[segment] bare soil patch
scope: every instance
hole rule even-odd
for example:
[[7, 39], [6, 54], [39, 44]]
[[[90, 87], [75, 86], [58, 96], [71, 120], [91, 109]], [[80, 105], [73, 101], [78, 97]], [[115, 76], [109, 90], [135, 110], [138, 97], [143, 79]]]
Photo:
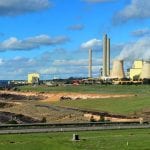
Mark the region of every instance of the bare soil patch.
[[42, 121], [26, 116], [21, 114], [17, 114], [9, 112], [0, 112], [0, 123], [5, 123], [9, 124], [13, 123], [17, 124], [26, 123], [39, 123]]
[[89, 99], [101, 99], [116, 98], [127, 97], [136, 96], [132, 94], [88, 94], [72, 93], [59, 93], [53, 94], [49, 93], [51, 94], [46, 93], [45, 96], [47, 97], [44, 101], [50, 102], [62, 100], [76, 100], [80, 99], [84, 100]]
[[9, 103], [1, 101], [0, 102], [0, 108], [7, 108], [12, 107], [16, 104], [15, 103], [11, 103], [7, 102]]
[[[46, 93], [26, 92], [0, 91], [0, 110], [4, 112], [9, 112], [7, 116], [15, 116], [16, 114], [20, 114], [27, 117], [32, 118], [37, 118], [34, 120], [42, 120], [43, 117], [45, 117], [47, 122], [83, 122], [87, 121], [84, 117], [84, 112], [82, 112], [78, 110], [74, 110], [63, 108], [58, 107], [52, 105], [52, 102], [59, 101], [63, 99], [64, 100], [76, 100], [80, 99], [84, 100], [89, 99], [103, 99], [114, 98], [129, 97], [136, 96], [133, 94], [91, 94], [71, 93], [67, 93], [63, 92], [57, 93]], [[144, 117], [146, 113], [150, 111], [145, 112], [144, 111], [142, 116], [138, 114], [134, 116], [137, 116]], [[22, 124], [23, 120], [20, 121], [19, 119], [18, 123], [21, 122]], [[0, 115], [0, 119], [1, 121], [1, 117]], [[5, 119], [7, 120], [11, 119], [9, 118], [10, 119]]]
[[71, 92], [67, 93], [63, 92], [57, 93], [44, 93], [40, 92], [42, 93], [30, 92], [22, 92], [6, 91], [0, 91], [0, 99], [5, 100], [42, 100], [44, 102], [51, 102], [58, 101], [62, 99], [62, 97], [66, 98], [70, 98], [71, 100], [84, 99], [82, 100], [89, 99], [96, 99], [100, 98], [98, 99], [104, 98], [102, 99], [106, 98], [104, 99], [111, 98], [127, 97], [136, 96], [133, 94], [90, 94], [74, 93], [69, 93]]
[[7, 101], [12, 100], [10, 101], [14, 100], [18, 100], [16, 101], [21, 100], [42, 100], [46, 98], [47, 97], [42, 96], [44, 95], [32, 94], [26, 93], [12, 92], [6, 91], [4, 92], [0, 92], [0, 100], [6, 100]]

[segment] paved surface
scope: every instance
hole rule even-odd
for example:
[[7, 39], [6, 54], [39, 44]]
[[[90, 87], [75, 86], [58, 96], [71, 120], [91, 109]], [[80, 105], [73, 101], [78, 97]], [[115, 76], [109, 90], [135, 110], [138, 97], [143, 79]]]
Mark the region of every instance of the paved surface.
[[129, 125], [119, 126], [115, 126], [109, 125], [111, 126], [106, 126], [90, 127], [61, 127], [45, 128], [41, 128], [37, 129], [39, 128], [29, 129], [23, 129], [5, 130], [7, 129], [3, 130], [1, 128], [0, 133], [1, 134], [14, 134], [29, 133], [39, 133], [54, 132], [66, 132], [71, 131], [69, 132], [74, 131], [91, 131], [106, 130], [114, 130], [129, 129], [145, 129], [150, 128], [150, 125], [131, 125], [133, 126]]

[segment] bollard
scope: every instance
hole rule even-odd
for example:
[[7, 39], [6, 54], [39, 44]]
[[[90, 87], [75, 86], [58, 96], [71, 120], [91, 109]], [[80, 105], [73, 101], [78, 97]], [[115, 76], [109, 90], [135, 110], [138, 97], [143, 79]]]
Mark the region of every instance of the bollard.
[[73, 134], [72, 142], [73, 141], [79, 141], [80, 139], [79, 140], [79, 135], [77, 134]]

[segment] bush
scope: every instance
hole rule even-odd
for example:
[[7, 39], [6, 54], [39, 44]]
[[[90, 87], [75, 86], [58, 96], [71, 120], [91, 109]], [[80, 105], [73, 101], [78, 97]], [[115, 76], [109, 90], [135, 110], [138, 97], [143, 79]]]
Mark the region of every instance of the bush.
[[43, 117], [41, 121], [42, 123], [46, 123], [47, 121], [46, 117]]
[[8, 124], [17, 124], [19, 123], [15, 120], [11, 120], [6, 123]]

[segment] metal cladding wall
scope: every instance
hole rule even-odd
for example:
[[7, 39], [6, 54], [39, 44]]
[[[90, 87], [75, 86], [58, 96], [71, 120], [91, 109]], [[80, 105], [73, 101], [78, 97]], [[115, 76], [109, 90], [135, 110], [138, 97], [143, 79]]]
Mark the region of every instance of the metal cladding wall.
[[114, 62], [113, 60], [113, 65], [111, 74], [111, 78], [116, 78], [121, 79], [125, 78], [125, 75], [123, 67], [123, 60], [115, 60]]
[[148, 62], [145, 62], [144, 61], [143, 66], [140, 78], [143, 79], [150, 79], [150, 61], [146, 61]]

